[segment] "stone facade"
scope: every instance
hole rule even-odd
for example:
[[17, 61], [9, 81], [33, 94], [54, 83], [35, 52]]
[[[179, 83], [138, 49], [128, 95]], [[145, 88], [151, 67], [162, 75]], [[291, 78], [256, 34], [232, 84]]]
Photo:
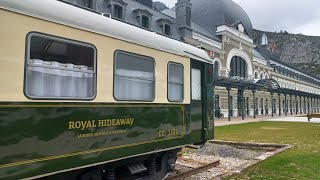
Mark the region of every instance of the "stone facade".
[[[152, 8], [152, 0], [65, 0], [70, 3], [78, 5], [89, 4], [89, 8], [100, 13], [110, 13], [111, 17], [129, 24], [142, 27], [140, 16], [145, 16], [149, 18], [150, 22], [150, 27], [145, 29], [187, 43], [205, 50], [212, 58], [212, 63], [217, 65], [215, 70], [220, 77], [229, 77], [231, 71], [242, 71], [244, 67], [238, 67], [236, 62], [237, 69], [232, 69], [231, 62], [237, 57], [245, 62], [246, 76], [240, 78], [256, 82], [259, 80], [272, 79], [279, 84], [279, 88], [284, 90], [273, 93], [269, 89], [264, 89], [256, 92], [254, 100], [252, 90], [244, 89], [243, 97], [239, 93], [239, 89], [230, 89], [230, 102], [228, 102], [227, 89], [223, 87], [216, 86], [214, 90], [216, 98], [216, 111], [221, 110], [225, 117], [230, 113], [233, 117], [241, 116], [243, 111], [245, 116], [263, 115], [275, 113], [281, 115], [298, 113], [319, 112], [320, 80], [285, 64], [278, 60], [270, 57], [267, 47], [268, 41], [266, 35], [263, 35], [258, 46], [253, 42], [251, 21], [242, 8], [231, 0], [217, 0], [213, 1], [199, 0], [177, 0], [176, 7], [159, 12]], [[119, 14], [119, 9], [115, 12], [115, 4], [122, 8], [120, 13], [123, 13], [123, 18], [116, 18]], [[165, 34], [163, 28], [167, 24], [170, 28], [170, 34]]]

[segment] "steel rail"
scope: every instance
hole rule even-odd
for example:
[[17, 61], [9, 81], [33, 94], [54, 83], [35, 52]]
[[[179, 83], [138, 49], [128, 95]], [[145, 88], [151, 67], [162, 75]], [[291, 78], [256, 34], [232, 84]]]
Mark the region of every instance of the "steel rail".
[[184, 178], [188, 176], [193, 175], [205, 170], [218, 166], [220, 164], [220, 160], [219, 160], [212, 162], [202, 166], [200, 166], [189, 171], [178, 174], [167, 178], [166, 180], [176, 180]]

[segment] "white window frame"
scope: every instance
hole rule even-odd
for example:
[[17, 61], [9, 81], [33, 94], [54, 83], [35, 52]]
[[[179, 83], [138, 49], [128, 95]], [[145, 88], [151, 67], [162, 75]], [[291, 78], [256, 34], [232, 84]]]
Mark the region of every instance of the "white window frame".
[[[95, 46], [91, 44], [85, 42], [81, 42], [76, 40], [68, 39], [62, 37], [58, 37], [53, 35], [46, 34], [38, 32], [32, 32], [27, 34], [26, 52], [25, 63], [24, 87], [24, 93], [27, 98], [34, 100], [86, 100], [94, 100], [97, 94], [97, 73], [96, 69], [97, 59], [97, 50]], [[94, 52], [93, 61], [93, 73], [93, 91], [92, 89], [93, 95], [90, 97], [60, 97], [36, 96], [28, 94], [28, 89], [27, 91], [28, 84], [28, 80], [29, 80], [27, 76], [28, 67], [31, 66], [30, 63], [30, 59], [31, 53], [30, 55], [31, 47], [31, 38], [35, 36], [38, 37], [45, 38], [65, 43], [83, 46], [85, 47], [92, 48]], [[49, 62], [54, 62], [52, 61], [46, 61]]]
[[[117, 50], [114, 54], [114, 62], [113, 83], [113, 96], [116, 101], [131, 101], [148, 102], [153, 102], [155, 99], [156, 93], [155, 88], [156, 90], [156, 84], [155, 69], [156, 63], [154, 59], [154, 58], [147, 56], [133, 53], [119, 50]], [[152, 61], [153, 63], [153, 79], [144, 79], [145, 81], [149, 81], [153, 83], [153, 89], [152, 94], [153, 92], [153, 98], [149, 100], [139, 99], [127, 99], [119, 97], [116, 97], [115, 93], [116, 91], [115, 87], [116, 88], [115, 84], [117, 75], [116, 74], [116, 67], [117, 55], [118, 53], [122, 53], [128, 55], [138, 57], [144, 60]], [[126, 76], [126, 78], [130, 79], [134, 79], [137, 77], [132, 77]]]
[[[167, 77], [168, 75], [167, 82], [167, 97], [169, 102], [183, 102], [184, 100], [184, 91], [185, 89], [184, 84], [185, 86], [184, 79], [184, 68], [183, 64], [174, 62], [169, 62], [167, 68], [168, 73]], [[170, 65], [179, 66], [183, 67], [182, 68], [182, 84], [178, 82], [170, 82], [170, 71], [169, 73], [170, 67], [169, 69]], [[169, 85], [170, 83], [173, 84], [178, 84], [182, 85], [182, 96], [181, 100], [171, 100], [170, 97], [169, 92], [170, 94], [169, 89]]]

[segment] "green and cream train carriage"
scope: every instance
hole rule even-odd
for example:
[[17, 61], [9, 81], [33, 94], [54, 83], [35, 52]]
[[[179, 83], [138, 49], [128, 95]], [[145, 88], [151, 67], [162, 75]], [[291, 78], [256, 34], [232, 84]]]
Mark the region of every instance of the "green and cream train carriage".
[[108, 179], [129, 177], [162, 178], [174, 165], [177, 151], [185, 145], [201, 143], [213, 137], [213, 111], [212, 65], [209, 57], [204, 51], [175, 40], [103, 16], [98, 14], [57, 1], [49, 0], [0, 0], [0, 85], [0, 179], [40, 178], [55, 179]]

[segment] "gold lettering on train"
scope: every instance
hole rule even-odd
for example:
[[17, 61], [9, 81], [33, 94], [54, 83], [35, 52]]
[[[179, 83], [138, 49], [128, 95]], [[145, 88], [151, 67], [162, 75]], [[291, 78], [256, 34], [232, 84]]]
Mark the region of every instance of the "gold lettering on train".
[[129, 127], [133, 126], [134, 120], [134, 118], [121, 118], [117, 119], [113, 119], [99, 120], [94, 120], [76, 121], [69, 121], [68, 128], [70, 130], [77, 129], [82, 130], [99, 127], [103, 127], [120, 126], [129, 126]]

